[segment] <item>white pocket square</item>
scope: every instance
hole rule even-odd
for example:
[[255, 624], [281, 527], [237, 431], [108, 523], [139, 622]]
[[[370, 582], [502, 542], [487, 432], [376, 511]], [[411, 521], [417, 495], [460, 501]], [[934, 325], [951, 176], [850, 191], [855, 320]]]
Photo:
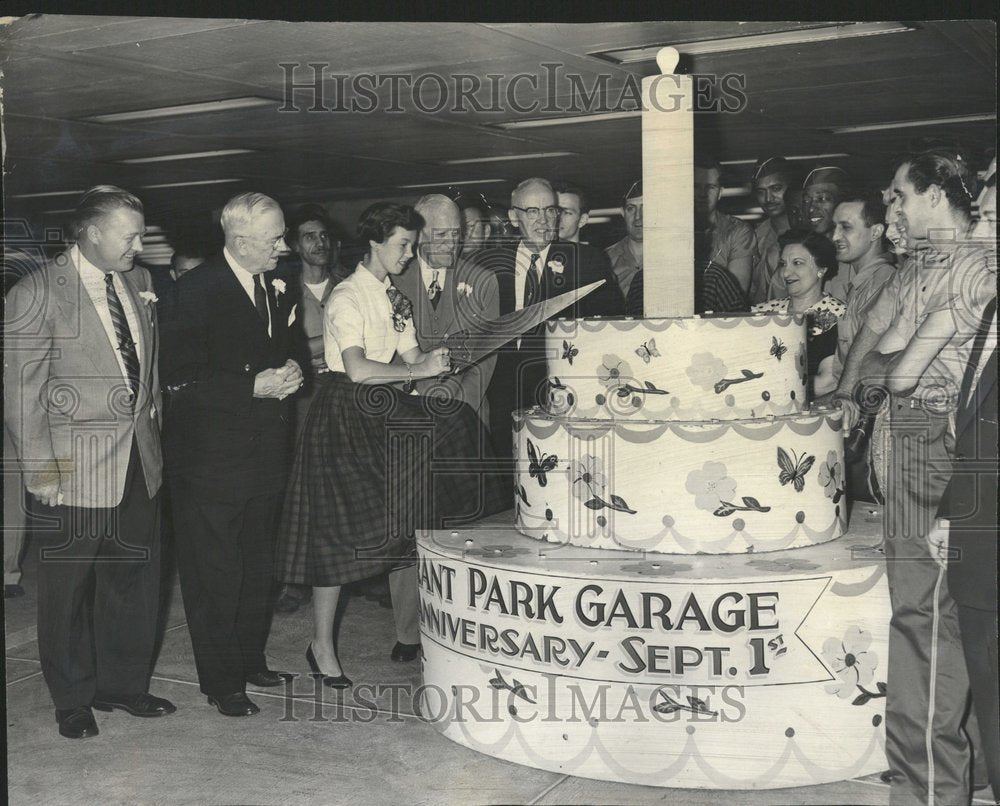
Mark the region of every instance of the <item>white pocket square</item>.
[[296, 318], [297, 302], [291, 310], [287, 324], [289, 327], [293, 324]]

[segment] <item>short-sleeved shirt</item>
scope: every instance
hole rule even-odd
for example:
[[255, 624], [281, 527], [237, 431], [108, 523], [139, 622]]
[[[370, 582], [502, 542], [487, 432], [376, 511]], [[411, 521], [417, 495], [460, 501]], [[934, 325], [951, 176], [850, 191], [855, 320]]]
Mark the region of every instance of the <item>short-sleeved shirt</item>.
[[778, 234], [769, 218], [756, 225], [754, 232], [757, 244], [757, 254], [752, 273], [750, 293], [750, 302], [755, 304], [787, 296], [788, 291], [783, 278], [777, 269], [780, 256], [780, 248], [778, 242]]
[[629, 246], [629, 237], [626, 236], [605, 250], [611, 264], [612, 270], [620, 286], [623, 296], [627, 298], [632, 281], [641, 266], [640, 262], [635, 259]]
[[325, 361], [331, 371], [345, 372], [342, 354], [347, 348], [355, 346], [363, 348], [366, 359], [388, 364], [396, 353], [405, 353], [418, 345], [411, 316], [403, 321], [403, 331], [397, 331], [394, 326], [392, 305], [386, 292], [392, 285], [389, 276], [380, 282], [360, 263], [355, 272], [336, 286], [331, 293], [325, 308], [324, 332]]
[[[923, 249], [910, 256], [912, 267], [904, 281], [899, 283], [895, 299], [879, 300], [878, 307], [883, 318], [889, 301], [895, 302], [893, 319], [875, 348], [879, 353], [890, 354], [905, 349], [915, 336], [918, 329], [930, 314], [942, 311], [951, 311], [957, 332], [933, 359], [918, 381], [912, 397], [925, 401], [937, 411], [952, 411], [957, 407], [959, 390], [971, 350], [971, 343], [986, 305], [996, 293], [997, 254], [978, 245], [960, 241], [935, 250]], [[894, 287], [887, 284], [882, 297]]]
[[892, 265], [880, 257], [854, 274], [847, 291], [846, 310], [838, 325], [838, 345], [833, 369], [835, 378], [839, 381], [847, 355], [854, 340], [867, 321], [868, 312], [875, 304], [884, 286], [890, 281], [896, 270]]
[[757, 260], [757, 242], [752, 228], [743, 221], [727, 214], [716, 212], [714, 224], [711, 229], [708, 254], [697, 254], [701, 251], [697, 245], [700, 239], [696, 233], [696, 263], [707, 267], [709, 262], [727, 270], [732, 262], [741, 258], [751, 258], [751, 265]]

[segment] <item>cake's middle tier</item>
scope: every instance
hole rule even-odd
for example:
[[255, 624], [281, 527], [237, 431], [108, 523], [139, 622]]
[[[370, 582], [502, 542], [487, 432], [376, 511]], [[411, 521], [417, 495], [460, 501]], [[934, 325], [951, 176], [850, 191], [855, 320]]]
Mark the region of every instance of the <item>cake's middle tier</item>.
[[709, 422], [573, 420], [532, 409], [513, 413], [517, 466], [515, 489], [515, 526], [523, 534], [543, 540], [595, 548], [693, 554], [702, 552], [719, 554], [776, 551], [821, 543], [839, 537], [845, 529], [846, 502], [840, 413], [838, 409], [757, 419]]
[[547, 323], [546, 344], [549, 387], [548, 410], [553, 415], [604, 419], [657, 420], [726, 420], [796, 413], [806, 409], [806, 329], [802, 315], [754, 314], [715, 318], [611, 319], [554, 320]]

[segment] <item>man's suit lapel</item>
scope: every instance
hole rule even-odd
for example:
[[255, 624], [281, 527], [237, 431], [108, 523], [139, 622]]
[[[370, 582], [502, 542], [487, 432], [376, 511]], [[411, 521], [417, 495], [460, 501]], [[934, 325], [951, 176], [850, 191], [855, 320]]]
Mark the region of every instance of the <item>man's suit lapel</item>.
[[[260, 318], [253, 302], [236, 277], [232, 269], [223, 257], [221, 261], [221, 282], [225, 300], [235, 324], [240, 325], [259, 342], [268, 343], [267, 325]], [[276, 312], [272, 307], [272, 316], [276, 316]]]
[[90, 296], [83, 287], [78, 270], [67, 252], [57, 256], [52, 265], [50, 289], [63, 321], [68, 323], [79, 322], [79, 336], [82, 343], [88, 345], [88, 349], [82, 351], [100, 373], [99, 377], [117, 378], [122, 374], [114, 351], [116, 347], [111, 343]]

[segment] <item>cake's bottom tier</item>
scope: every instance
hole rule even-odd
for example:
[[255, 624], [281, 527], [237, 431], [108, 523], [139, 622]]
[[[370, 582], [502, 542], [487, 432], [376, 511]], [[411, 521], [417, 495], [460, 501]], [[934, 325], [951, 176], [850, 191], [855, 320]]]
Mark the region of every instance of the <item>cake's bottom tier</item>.
[[665, 787], [724, 789], [780, 788], [834, 782], [885, 770], [884, 704], [890, 611], [883, 558], [869, 547], [877, 541], [877, 517], [868, 523], [855, 512], [860, 530], [836, 542], [766, 556], [716, 556], [638, 561], [614, 552], [543, 546], [506, 529], [430, 535], [418, 540], [424, 685], [418, 705], [422, 716], [452, 741], [492, 756], [539, 769], [591, 778]]
[[515, 521], [518, 531], [540, 540], [588, 547], [679, 554], [765, 552], [812, 545], [833, 539], [843, 534], [847, 502], [844, 495], [843, 444], [840, 413], [832, 411], [749, 420], [701, 422], [619, 422], [563, 419], [536, 409], [514, 412], [514, 426], [517, 463]]

